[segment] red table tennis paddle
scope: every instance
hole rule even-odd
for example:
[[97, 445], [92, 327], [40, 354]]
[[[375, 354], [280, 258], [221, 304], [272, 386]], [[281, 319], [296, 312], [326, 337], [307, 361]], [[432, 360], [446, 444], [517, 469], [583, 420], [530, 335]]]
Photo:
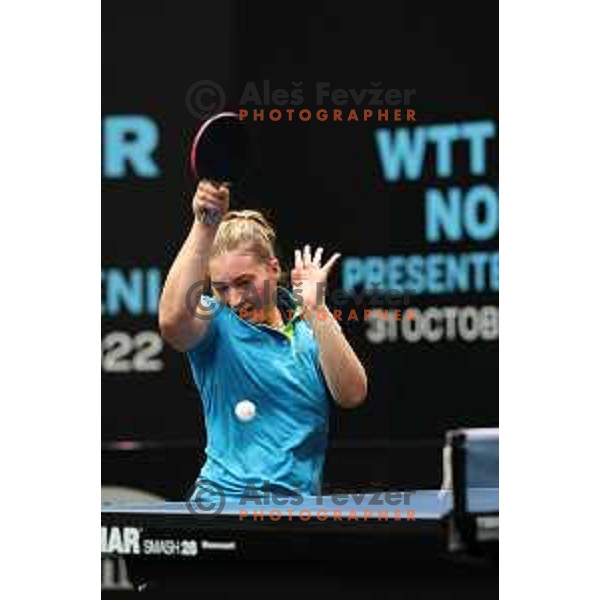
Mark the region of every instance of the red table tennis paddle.
[[[197, 180], [206, 179], [215, 183], [233, 186], [238, 185], [247, 173], [249, 160], [250, 141], [247, 127], [235, 112], [224, 112], [213, 116], [202, 123], [193, 141], [190, 157], [190, 165], [193, 176]], [[221, 217], [216, 210], [205, 209], [199, 216], [201, 222], [211, 225], [216, 225]]]

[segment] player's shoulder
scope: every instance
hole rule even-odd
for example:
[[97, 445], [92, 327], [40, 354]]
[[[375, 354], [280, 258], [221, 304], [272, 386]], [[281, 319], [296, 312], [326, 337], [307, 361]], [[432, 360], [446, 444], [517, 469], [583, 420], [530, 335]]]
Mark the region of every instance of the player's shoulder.
[[224, 313], [226, 313], [228, 308], [225, 302], [214, 296], [202, 294], [198, 298], [194, 308], [194, 316], [199, 319], [208, 322], [215, 322], [224, 320], [220, 316]]
[[230, 310], [225, 303], [213, 296], [203, 294], [197, 298], [197, 302], [194, 308], [194, 317], [200, 321], [204, 322], [203, 335], [193, 347], [188, 350], [188, 354], [192, 357], [195, 355], [206, 352], [209, 348], [213, 346], [223, 334], [222, 330], [230, 326]]

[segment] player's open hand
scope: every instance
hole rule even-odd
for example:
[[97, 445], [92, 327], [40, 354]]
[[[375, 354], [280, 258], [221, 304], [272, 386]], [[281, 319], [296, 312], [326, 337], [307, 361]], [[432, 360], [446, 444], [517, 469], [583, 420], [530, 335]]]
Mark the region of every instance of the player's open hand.
[[310, 309], [317, 309], [325, 305], [325, 288], [328, 276], [335, 262], [340, 258], [341, 254], [336, 252], [322, 267], [321, 262], [323, 251], [323, 247], [318, 247], [312, 256], [310, 245], [306, 245], [303, 251], [299, 250], [295, 250], [295, 263], [294, 268], [291, 273], [291, 280], [293, 288], [298, 296], [302, 297], [304, 307]]

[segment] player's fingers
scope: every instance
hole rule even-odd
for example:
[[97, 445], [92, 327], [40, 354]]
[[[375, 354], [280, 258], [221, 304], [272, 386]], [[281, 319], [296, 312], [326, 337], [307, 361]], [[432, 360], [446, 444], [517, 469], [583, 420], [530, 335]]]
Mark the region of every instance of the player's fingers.
[[225, 198], [229, 192], [229, 189], [227, 184], [222, 182], [216, 182], [212, 185], [214, 186], [214, 193], [220, 197]]
[[337, 260], [340, 258], [341, 254], [339, 253], [335, 253], [327, 262], [323, 267], [324, 270], [328, 273]]
[[301, 274], [300, 272], [293, 269], [291, 272], [290, 276], [290, 280], [292, 284], [293, 289], [294, 288], [300, 284], [301, 280]]
[[310, 266], [311, 260], [311, 256], [310, 245], [306, 244], [304, 248], [304, 254], [303, 258], [304, 262], [304, 266], [306, 267]]
[[296, 248], [295, 253], [295, 269], [297, 270], [302, 269], [302, 255], [300, 250]]
[[219, 192], [221, 186], [218, 182], [207, 180], [207, 189], [213, 193], [215, 193], [215, 194]]
[[318, 247], [314, 255], [313, 260], [313, 264], [319, 268], [320, 268], [323, 251], [323, 247]]
[[198, 198], [203, 201], [209, 202], [220, 203], [222, 202], [221, 196], [217, 193], [209, 189], [204, 189], [198, 192]]
[[224, 187], [217, 183], [206, 180], [203, 187], [201, 188], [201, 192], [204, 196], [212, 198], [220, 199], [226, 197], [228, 193], [228, 188]]
[[229, 192], [228, 188], [224, 185], [220, 185], [219, 187], [215, 189], [215, 194], [218, 198], [223, 199], [224, 199], [228, 196]]
[[217, 189], [207, 180], [203, 180], [199, 185], [197, 191], [198, 197], [202, 199], [215, 198], [217, 193]]

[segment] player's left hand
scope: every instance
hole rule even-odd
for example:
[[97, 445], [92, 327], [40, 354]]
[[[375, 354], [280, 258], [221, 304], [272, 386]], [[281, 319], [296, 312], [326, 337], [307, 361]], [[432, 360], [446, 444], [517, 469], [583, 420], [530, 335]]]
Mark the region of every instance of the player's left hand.
[[294, 268], [291, 273], [291, 279], [293, 288], [297, 295], [302, 297], [303, 307], [310, 310], [317, 309], [325, 305], [325, 288], [327, 279], [332, 268], [336, 261], [340, 258], [341, 254], [336, 253], [321, 267], [321, 260], [323, 252], [323, 247], [318, 247], [313, 256], [309, 245], [305, 245], [303, 252], [299, 249], [295, 250], [295, 263]]

